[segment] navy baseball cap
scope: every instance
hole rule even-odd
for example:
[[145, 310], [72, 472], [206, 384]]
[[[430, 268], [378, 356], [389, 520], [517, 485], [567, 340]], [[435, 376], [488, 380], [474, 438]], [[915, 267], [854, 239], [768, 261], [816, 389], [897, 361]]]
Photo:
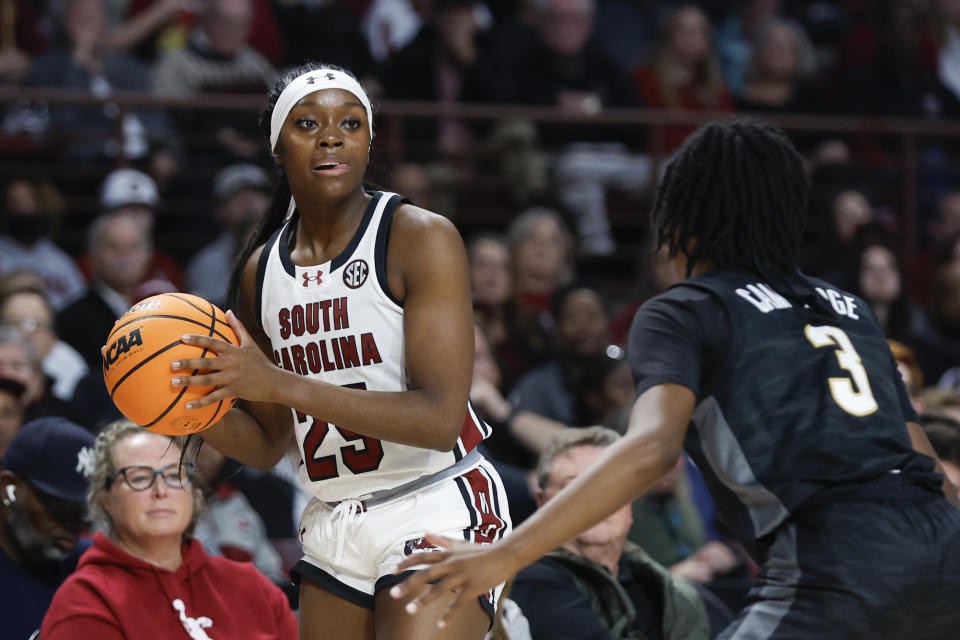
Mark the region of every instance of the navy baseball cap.
[[2, 458], [2, 468], [13, 472], [32, 486], [49, 495], [72, 502], [85, 503], [88, 484], [86, 474], [91, 469], [94, 438], [92, 434], [82, 427], [60, 416], [50, 416], [36, 419], [21, 427], [9, 444]]

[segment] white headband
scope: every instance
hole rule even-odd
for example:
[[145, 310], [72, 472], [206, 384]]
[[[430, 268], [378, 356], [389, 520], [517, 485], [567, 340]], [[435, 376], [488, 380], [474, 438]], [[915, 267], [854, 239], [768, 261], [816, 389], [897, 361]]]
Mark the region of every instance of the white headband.
[[343, 72], [329, 68], [322, 68], [300, 75], [286, 86], [278, 98], [271, 116], [271, 131], [270, 135], [271, 151], [275, 151], [281, 127], [292, 108], [304, 97], [316, 91], [327, 89], [343, 89], [355, 95], [361, 102], [366, 112], [371, 142], [373, 135], [373, 126], [372, 111], [368, 97], [360, 85], [355, 79]]

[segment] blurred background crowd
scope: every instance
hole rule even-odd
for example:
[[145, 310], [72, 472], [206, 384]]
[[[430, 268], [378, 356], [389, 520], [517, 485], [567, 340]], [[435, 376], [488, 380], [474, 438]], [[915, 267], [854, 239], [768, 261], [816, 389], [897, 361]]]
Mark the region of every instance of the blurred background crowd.
[[[863, 297], [888, 335], [910, 392], [950, 472], [960, 469], [960, 255], [960, 3], [956, 0], [748, 0], [689, 3], [651, 0], [0, 0], [0, 455], [24, 422], [59, 414], [94, 433], [117, 415], [103, 387], [99, 351], [115, 319], [135, 302], [159, 292], [184, 290], [223, 305], [232, 260], [268, 202], [275, 174], [256, 115], [279, 71], [309, 59], [344, 65], [361, 80], [376, 108], [370, 187], [391, 190], [456, 222], [467, 243], [477, 324], [472, 401], [496, 430], [485, 446], [507, 480], [515, 525], [533, 511], [547, 477], [534, 474], [537, 461], [569, 427], [603, 425], [622, 434], [634, 389], [623, 351], [635, 309], [676, 281], [671, 266], [649, 239], [648, 211], [663, 164], [698, 123], [733, 113], [755, 114], [782, 125], [805, 157], [813, 186], [802, 256], [804, 270]], [[739, 607], [754, 565], [718, 525], [695, 467], [684, 464], [631, 509], [628, 538], [673, 575], [698, 583], [714, 624]], [[296, 518], [305, 502], [289, 460], [269, 474], [253, 473], [207, 448], [197, 473], [205, 479], [208, 515], [196, 529], [208, 552], [249, 559], [279, 585], [296, 554]], [[247, 537], [224, 534], [239, 525]]]

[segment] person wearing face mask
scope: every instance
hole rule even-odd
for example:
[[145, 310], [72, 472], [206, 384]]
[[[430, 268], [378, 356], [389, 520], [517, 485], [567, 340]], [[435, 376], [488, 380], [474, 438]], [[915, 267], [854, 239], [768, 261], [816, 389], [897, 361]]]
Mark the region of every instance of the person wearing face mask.
[[60, 309], [72, 300], [82, 295], [86, 287], [84, 279], [74, 261], [49, 238], [49, 221], [41, 206], [37, 187], [27, 180], [16, 180], [9, 183], [3, 191], [3, 213], [0, 221], [0, 276], [22, 270], [40, 275], [49, 294], [51, 303], [56, 309]]
[[0, 476], [0, 618], [5, 638], [26, 638], [39, 627], [57, 588], [75, 570], [79, 556], [90, 547], [90, 541], [80, 535], [86, 528], [84, 503], [87, 485], [83, 472], [94, 441], [93, 436], [83, 428], [60, 417], [46, 417], [28, 423], [19, 430], [3, 454]]

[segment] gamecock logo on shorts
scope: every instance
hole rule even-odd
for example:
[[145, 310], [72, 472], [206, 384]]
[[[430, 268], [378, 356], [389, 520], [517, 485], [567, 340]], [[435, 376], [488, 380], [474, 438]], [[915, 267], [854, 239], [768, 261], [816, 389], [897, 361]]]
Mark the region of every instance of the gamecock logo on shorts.
[[438, 547], [428, 542], [422, 537], [411, 540], [407, 540], [404, 545], [404, 555], [409, 556], [419, 552], [427, 552], [440, 549]]

